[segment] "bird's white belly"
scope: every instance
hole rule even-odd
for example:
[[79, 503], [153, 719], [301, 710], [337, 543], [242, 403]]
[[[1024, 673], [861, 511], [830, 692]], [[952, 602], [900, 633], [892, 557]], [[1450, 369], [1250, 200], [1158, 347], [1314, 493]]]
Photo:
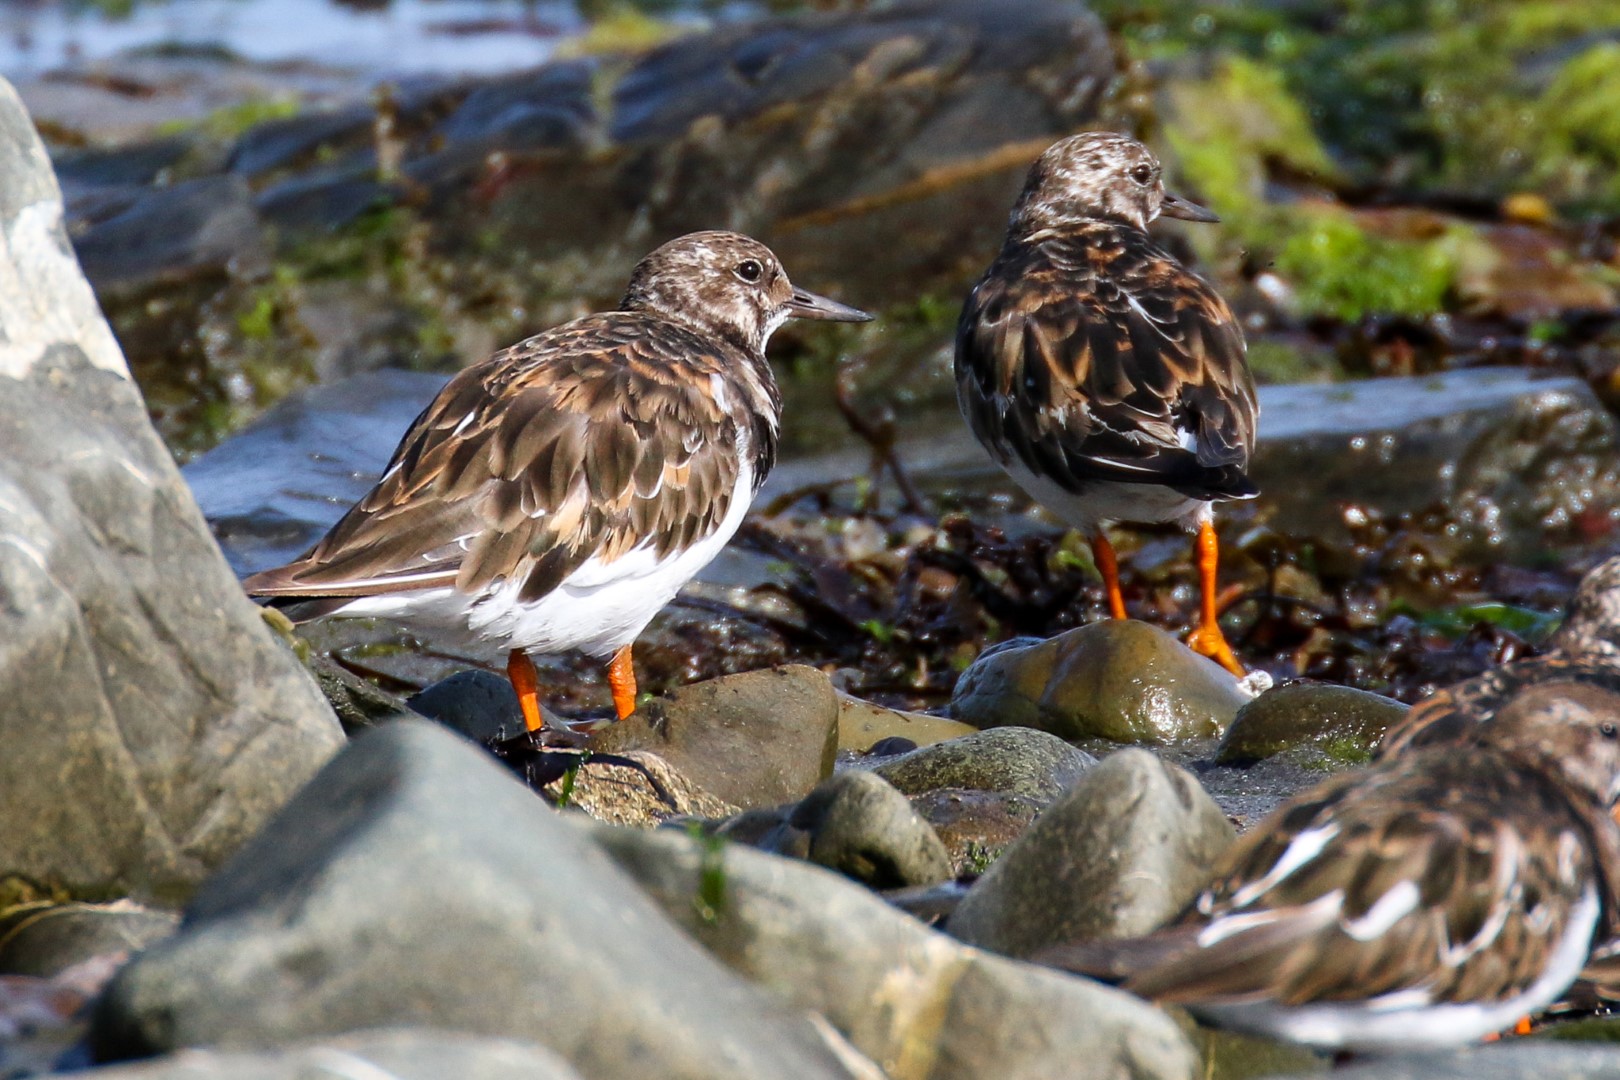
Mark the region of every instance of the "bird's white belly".
[[1041, 505], [1082, 531], [1093, 534], [1102, 524], [1110, 522], [1174, 523], [1193, 531], [1204, 521], [1212, 519], [1213, 514], [1210, 502], [1191, 498], [1163, 485], [1104, 481], [1087, 482], [1080, 495], [1066, 490], [1049, 479], [1036, 475], [1015, 459], [1002, 466], [1012, 479]]
[[745, 458], [727, 514], [712, 534], [660, 560], [653, 545], [645, 543], [610, 562], [592, 556], [549, 594], [531, 602], [518, 601], [522, 580], [498, 580], [480, 594], [468, 595], [447, 587], [356, 599], [336, 613], [344, 616], [385, 618], [439, 637], [450, 636], [474, 648], [518, 649], [544, 654], [578, 649], [594, 656], [606, 656], [631, 643], [677, 592], [721, 551], [745, 518], [751, 499], [752, 475]]

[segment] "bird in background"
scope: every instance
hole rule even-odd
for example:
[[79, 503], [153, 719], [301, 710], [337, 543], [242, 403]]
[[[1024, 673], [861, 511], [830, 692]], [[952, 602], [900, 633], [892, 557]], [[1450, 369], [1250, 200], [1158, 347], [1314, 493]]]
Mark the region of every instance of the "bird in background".
[[764, 352], [771, 334], [790, 318], [866, 322], [866, 313], [794, 286], [770, 249], [743, 234], [712, 231], [685, 235], [654, 250], [635, 267], [619, 309], [578, 318], [504, 350], [456, 375], [412, 423], [375, 486], [302, 558], [244, 579], [244, 588], [302, 620], [323, 615], [382, 618], [479, 650], [502, 650], [530, 732], [543, 727], [537, 671], [529, 655], [576, 650], [609, 660], [608, 675], [617, 717], [630, 716], [638, 698], [630, 648], [647, 624], [729, 541], [774, 462], [781, 414], [780, 393]]
[[1062, 944], [1035, 957], [1041, 963], [1121, 981], [1125, 989], [1159, 1002], [1180, 1004], [1216, 1024], [1332, 1050], [1423, 1050], [1465, 1044], [1502, 1030], [1557, 1000], [1620, 925], [1620, 830], [1611, 815], [1620, 796], [1620, 688], [1531, 686], [1449, 744], [1418, 749], [1333, 778], [1286, 802], [1238, 841], [1221, 859], [1211, 883], [1170, 926], [1142, 938]]
[[1058, 141], [1037, 159], [1013, 209], [1002, 250], [968, 295], [956, 330], [955, 369], [959, 405], [974, 433], [999, 465], [1038, 502], [1089, 535], [1113, 618], [1126, 618], [1116, 559], [1104, 527], [1111, 522], [1175, 523], [1195, 532], [1202, 596], [1200, 618], [1188, 645], [1240, 676], [1244, 672], [1219, 628], [1217, 605], [1218, 545], [1212, 523], [1214, 502], [1252, 498], [1258, 491], [1246, 473], [1254, 445], [1258, 405], [1241, 329], [1227, 305], [1209, 284], [1152, 241], [1146, 229], [1160, 215], [1198, 222], [1218, 221], [1213, 213], [1165, 190], [1159, 160], [1139, 141], [1113, 132], [1086, 132]]

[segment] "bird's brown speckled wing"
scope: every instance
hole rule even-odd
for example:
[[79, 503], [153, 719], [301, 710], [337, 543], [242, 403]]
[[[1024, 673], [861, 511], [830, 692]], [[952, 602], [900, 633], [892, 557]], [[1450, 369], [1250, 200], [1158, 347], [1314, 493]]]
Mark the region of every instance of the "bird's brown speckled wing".
[[1258, 407], [1241, 332], [1230, 310], [1214, 290], [1135, 230], [1099, 222], [1009, 243], [967, 300], [957, 331], [956, 369], [962, 409], [985, 445], [1006, 448], [1034, 473], [1075, 491], [1090, 480], [1156, 483], [1202, 498], [1242, 498], [1255, 492], [1245, 473], [1254, 443]]
[[501, 578], [521, 578], [523, 601], [543, 596], [593, 556], [608, 562], [646, 543], [662, 557], [714, 532], [735, 498], [751, 498], [752, 490], [735, 491], [740, 472], [739, 433], [746, 439], [754, 486], [762, 480], [774, 455], [775, 425], [749, 413], [743, 389], [724, 381], [743, 359], [719, 355], [721, 346], [665, 321], [630, 312], [587, 317], [523, 342], [456, 376], [413, 423], [377, 485], [302, 560], [246, 579], [248, 592], [269, 597], [354, 597], [449, 584], [471, 593]]
[[1216, 879], [1174, 926], [1131, 945], [1135, 955], [1110, 956], [1109, 942], [1054, 949], [1038, 958], [1058, 966], [1125, 976], [1126, 989], [1163, 1002], [1212, 1003], [1265, 999], [1285, 1005], [1366, 999], [1408, 989], [1434, 1002], [1507, 1000], [1536, 982], [1546, 956], [1566, 930], [1571, 907], [1591, 880], [1589, 836], [1559, 793], [1536, 773], [1507, 767], [1486, 750], [1448, 748], [1386, 766], [1381, 775], [1348, 773], [1288, 802], [1226, 854]]
[[1454, 744], [1473, 737], [1479, 725], [1531, 687], [1547, 692], [1563, 686], [1578, 694], [1582, 688], [1620, 694], [1620, 666], [1597, 656], [1572, 656], [1557, 652], [1517, 660], [1440, 690], [1418, 703], [1384, 733], [1374, 755], [1381, 760], [1428, 746]]

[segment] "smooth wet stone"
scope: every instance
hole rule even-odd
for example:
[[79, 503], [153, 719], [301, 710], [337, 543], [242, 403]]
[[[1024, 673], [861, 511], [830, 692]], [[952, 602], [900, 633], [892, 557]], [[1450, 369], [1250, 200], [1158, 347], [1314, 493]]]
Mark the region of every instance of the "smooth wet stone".
[[1542, 377], [1519, 368], [1494, 368], [1326, 385], [1269, 387], [1261, 394], [1265, 423], [1251, 474], [1274, 507], [1272, 526], [1294, 534], [1320, 536], [1335, 544], [1349, 542], [1343, 507], [1365, 506], [1387, 515], [1414, 512], [1439, 503], [1458, 524], [1459, 555], [1510, 561], [1541, 556], [1549, 540], [1577, 540], [1597, 522], [1620, 519], [1620, 423], [1602, 406], [1585, 382], [1571, 377]]
[[98, 1080], [356, 1080], [580, 1080], [581, 1075], [556, 1054], [528, 1040], [497, 1038], [462, 1032], [416, 1028], [390, 1030], [385, 1028], [310, 1042], [302, 1042], [259, 1051], [185, 1050], [144, 1062], [81, 1073], [62, 1074]]
[[992, 1077], [1049, 1080], [1190, 1080], [1196, 1073], [1196, 1056], [1174, 1021], [1163, 1011], [1115, 989], [964, 947], [877, 899], [869, 891], [823, 869], [744, 848], [662, 830], [647, 832], [594, 826], [590, 833], [676, 921], [725, 964], [789, 1004], [821, 1015], [893, 1080], [981, 1080]]
[[361, 735], [305, 788], [190, 904], [182, 932], [141, 954], [119, 973], [98, 1005], [91, 1040], [101, 1061], [158, 1053], [189, 1045], [248, 1050], [385, 1025], [428, 1026], [541, 1041], [585, 1076], [655, 1075], [674, 1078], [842, 1077], [874, 1075], [822, 1027], [723, 968], [679, 930], [591, 840], [468, 742], [430, 723], [403, 720]]
[[1410, 707], [1387, 697], [1348, 687], [1322, 683], [1299, 682], [1273, 688], [1243, 706], [1220, 741], [1215, 760], [1219, 764], [1238, 764], [1262, 760], [1289, 749], [1312, 747], [1351, 766], [1369, 761], [1372, 752], [1388, 726], [1403, 717]]
[[886, 781], [871, 773], [849, 771], [827, 780], [796, 806], [789, 818], [788, 825], [809, 835], [808, 859], [878, 890], [935, 884], [950, 877], [951, 869], [946, 849], [928, 822], [918, 815], [907, 798]]
[[1124, 937], [1149, 932], [1180, 911], [1207, 882], [1215, 861], [1235, 837], [1231, 824], [1191, 774], [1143, 749], [1125, 749], [1114, 753], [1084, 775], [996, 860], [966, 895], [950, 919], [949, 932], [966, 942], [1014, 957], [1025, 957], [1048, 945], [1071, 940]]
[[917, 813], [931, 825], [945, 848], [953, 876], [979, 876], [1039, 815], [1046, 804], [1020, 795], [958, 788], [945, 788], [912, 796], [911, 803]]
[[917, 712], [892, 709], [869, 702], [839, 691], [839, 750], [871, 751], [876, 744], [891, 738], [906, 739], [920, 746], [972, 733], [975, 728], [950, 719]]
[[174, 912], [150, 908], [125, 900], [104, 904], [73, 903], [49, 905], [28, 905], [9, 910], [0, 921], [0, 974], [50, 977], [83, 962], [109, 954], [136, 952], [172, 934], [180, 921]]
[[526, 730], [518, 697], [509, 680], [488, 671], [470, 669], [455, 673], [426, 687], [406, 700], [414, 711], [451, 729], [477, 743], [487, 743], [515, 737]]
[[565, 775], [541, 789], [555, 802], [609, 824], [650, 828], [675, 818], [715, 819], [738, 813], [738, 807], [702, 789], [658, 755], [647, 751], [632, 750], [616, 756], [621, 760], [610, 761], [598, 756], [586, 759], [574, 773], [571, 782]]
[[1098, 762], [1095, 757], [1046, 732], [1027, 728], [1010, 727], [979, 731], [922, 748], [873, 766], [872, 771], [910, 796], [939, 789], [958, 788], [1018, 795], [1045, 807]]
[[1249, 698], [1232, 675], [1192, 651], [1167, 632], [1137, 620], [1108, 620], [1073, 629], [1048, 640], [1020, 638], [989, 648], [959, 677], [949, 709], [954, 717], [982, 728], [1016, 726], [1036, 728], [1067, 739], [1103, 738], [1117, 742], [1167, 743], [1221, 733]]
[[24, 881], [44, 893], [178, 902], [250, 836], [338, 749], [343, 735], [313, 682], [271, 635], [227, 568], [169, 455], [149, 423], [142, 399], [67, 241], [60, 195], [42, 145], [9, 85], [0, 80], [0, 426], [0, 691], [6, 704], [0, 719], [0, 878]]
[[802, 664], [730, 675], [681, 687], [665, 698], [641, 705], [633, 715], [592, 734], [591, 748], [612, 754], [645, 749], [660, 756], [699, 787], [729, 803], [745, 808], [772, 806], [800, 799], [832, 772], [837, 745], [838, 701], [827, 674]]

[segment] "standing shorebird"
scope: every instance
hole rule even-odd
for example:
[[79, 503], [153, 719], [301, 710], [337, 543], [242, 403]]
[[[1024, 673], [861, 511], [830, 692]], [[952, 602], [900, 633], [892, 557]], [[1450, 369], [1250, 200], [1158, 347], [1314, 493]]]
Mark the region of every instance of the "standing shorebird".
[[1620, 794], [1620, 692], [1611, 687], [1531, 686], [1448, 744], [1420, 748], [1341, 775], [1285, 802], [1223, 855], [1213, 881], [1172, 925], [1141, 938], [1060, 945], [1035, 958], [1055, 966], [1121, 980], [1124, 988], [1159, 1002], [1177, 1003], [1220, 1025], [1334, 1050], [1418, 1050], [1460, 1045], [1498, 1031], [1557, 1000], [1600, 946], [1613, 940], [1620, 910], [1620, 828], [1611, 816]]
[[330, 615], [384, 618], [427, 631], [451, 631], [473, 648], [501, 648], [529, 730], [542, 728], [537, 672], [528, 654], [579, 650], [605, 659], [617, 715], [633, 713], [637, 694], [630, 646], [646, 625], [731, 539], [774, 461], [781, 410], [779, 391], [763, 351], [770, 336], [788, 317], [866, 322], [868, 314], [793, 286], [772, 251], [744, 235], [716, 231], [690, 234], [658, 247], [635, 267], [620, 309], [577, 319], [508, 348], [456, 375], [411, 425], [377, 484], [303, 558], [245, 579], [244, 588], [302, 618]]
[[1218, 547], [1212, 524], [1212, 503], [1258, 494], [1245, 472], [1254, 446], [1258, 406], [1240, 327], [1214, 288], [1149, 239], [1146, 228], [1160, 214], [1192, 221], [1216, 222], [1216, 215], [1163, 189], [1160, 163], [1141, 142], [1112, 132], [1088, 132], [1057, 142], [1037, 159], [1013, 211], [1001, 252], [970, 293], [958, 324], [955, 363], [959, 405], [975, 434], [993, 457], [1030, 495], [1089, 535], [1114, 618], [1126, 618], [1113, 549], [1103, 529], [1106, 522], [1173, 522], [1197, 531], [1197, 559], [1202, 585], [1201, 619], [1188, 644], [1235, 673], [1244, 674], [1218, 626], [1216, 603]]

